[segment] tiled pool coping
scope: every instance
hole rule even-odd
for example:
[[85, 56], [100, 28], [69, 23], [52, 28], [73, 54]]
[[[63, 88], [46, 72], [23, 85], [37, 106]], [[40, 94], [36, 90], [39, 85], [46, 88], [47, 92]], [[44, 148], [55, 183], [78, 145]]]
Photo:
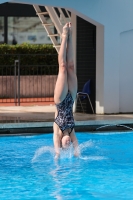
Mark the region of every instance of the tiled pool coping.
[[[9, 134], [30, 133], [49, 133], [53, 132], [53, 126], [55, 107], [53, 106], [37, 106], [25, 107], [21, 106], [19, 107], [15, 106], [17, 107], [0, 107], [0, 135], [5, 134]], [[120, 130], [125, 128], [116, 126], [121, 124], [124, 125], [131, 127], [132, 130], [133, 126], [133, 114], [122, 114], [102, 115], [92, 114], [78, 113], [74, 113], [75, 123], [75, 130], [78, 131], [96, 131], [96, 129], [101, 130]], [[110, 125], [100, 129], [98, 128], [105, 125]]]
[[[14, 134], [21, 134], [30, 133], [28, 134], [37, 133], [52, 133], [53, 131], [53, 122], [29, 122], [27, 123], [12, 123], [0, 124], [0, 135], [4, 135], [9, 134], [7, 135]], [[133, 129], [133, 120], [90, 120], [88, 121], [76, 121], [75, 124], [75, 130], [78, 131], [91, 131], [95, 132], [100, 129], [99, 128], [103, 126], [103, 127], [101, 130], [101, 131], [114, 130], [128, 130], [127, 126], [128, 127], [131, 129], [129, 130]], [[125, 125], [125, 127], [124, 127], [120, 127], [116, 125]], [[105, 128], [104, 125], [108, 125], [110, 126], [105, 126]]]

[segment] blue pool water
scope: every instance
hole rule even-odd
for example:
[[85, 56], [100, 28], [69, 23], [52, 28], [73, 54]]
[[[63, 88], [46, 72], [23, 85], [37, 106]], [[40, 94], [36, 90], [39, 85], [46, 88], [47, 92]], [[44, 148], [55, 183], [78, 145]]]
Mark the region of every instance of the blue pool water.
[[54, 161], [54, 155], [52, 139], [52, 134], [39, 135], [35, 136], [25, 136], [3, 137], [0, 138], [0, 199], [3, 200], [26, 200], [30, 199], [39, 200], [55, 200], [53, 199], [62, 200], [105, 200], [103, 199], [112, 200], [133, 200], [133, 133], [102, 133], [98, 134], [84, 133], [76, 133], [78, 138], [81, 152], [81, 156], [78, 158], [73, 157], [72, 148], [65, 152], [61, 152], [61, 159], [57, 162]]

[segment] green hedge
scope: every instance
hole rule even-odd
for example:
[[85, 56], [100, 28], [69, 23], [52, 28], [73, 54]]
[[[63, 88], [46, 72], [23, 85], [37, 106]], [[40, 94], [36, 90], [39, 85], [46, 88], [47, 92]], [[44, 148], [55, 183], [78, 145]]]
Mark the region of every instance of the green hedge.
[[[58, 64], [57, 53], [55, 49], [52, 45], [36, 45], [24, 43], [20, 45], [12, 45], [4, 44], [0, 45], [0, 66], [2, 70], [0, 70], [0, 75], [11, 75], [8, 70], [6, 69], [14, 65], [15, 60], [18, 60], [18, 56], [20, 56], [20, 64], [21, 68], [20, 69], [21, 75], [29, 75], [29, 72], [32, 76], [32, 74], [38, 74], [38, 70], [39, 72], [39, 74], [42, 73], [42, 68], [41, 71], [36, 68], [38, 67], [35, 66], [42, 65], [43, 67], [43, 74], [57, 74], [58, 68]], [[8, 74], [6, 74], [7, 72], [8, 71]]]

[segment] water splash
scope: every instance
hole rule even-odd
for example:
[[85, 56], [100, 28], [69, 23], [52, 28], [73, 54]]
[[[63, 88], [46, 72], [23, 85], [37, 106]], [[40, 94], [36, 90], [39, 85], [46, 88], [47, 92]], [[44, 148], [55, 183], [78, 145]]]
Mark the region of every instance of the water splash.
[[53, 148], [49, 146], [44, 146], [40, 148], [36, 150], [36, 151], [32, 159], [32, 163], [37, 162], [40, 156], [42, 156], [44, 154], [48, 153], [52, 156], [54, 156], [54, 148]]
[[[97, 151], [99, 148], [96, 143], [97, 142], [95, 142], [91, 140], [90, 140], [88, 141], [87, 141], [79, 145], [80, 156], [79, 158], [83, 160], [88, 160], [92, 161], [96, 160], [95, 161], [107, 159], [107, 157], [103, 156], [97, 155], [98, 153]], [[86, 157], [86, 153], [90, 155], [89, 156], [87, 155]]]
[[79, 146], [80, 151], [81, 151], [86, 148], [94, 147], [94, 142], [92, 140], [88, 140], [90, 141], [87, 141], [83, 143], [82, 142]]
[[[106, 157], [99, 155], [97, 151], [99, 147], [97, 145], [95, 141], [90, 140], [83, 143], [82, 143], [78, 146], [78, 150], [80, 153], [80, 154], [79, 158], [83, 160], [91, 160], [89, 161], [96, 160], [100, 160], [107, 159]], [[49, 159], [49, 155], [53, 157], [54, 159], [55, 153], [54, 148], [49, 146], [44, 146], [38, 149], [37, 149], [32, 159], [32, 163], [34, 163], [40, 161], [41, 161], [41, 156], [43, 156], [42, 160], [44, 160], [44, 155], [45, 157], [45, 162], [47, 158], [48, 159]], [[71, 144], [68, 149], [60, 149], [60, 158], [61, 160], [65, 159], [69, 159], [73, 158], [74, 153], [74, 149], [72, 144]]]
[[107, 157], [103, 156], [80, 156], [80, 159], [85, 160], [96, 161], [108, 159]]
[[66, 150], [62, 149], [60, 151], [60, 159], [62, 159], [69, 158], [69, 159], [73, 157], [73, 153], [74, 151], [72, 143], [69, 147], [70, 148], [64, 149]]
[[[100, 160], [107, 159], [106, 157], [99, 155], [98, 154], [97, 150], [99, 150], [99, 148], [95, 141], [90, 140], [88, 141], [87, 141], [83, 143], [82, 143], [78, 146], [78, 150], [80, 153], [80, 154], [79, 158], [83, 160], [89, 160], [91, 161], [96, 160]], [[60, 155], [60, 159], [64, 159], [69, 158], [69, 159], [73, 157], [74, 153], [73, 145], [71, 145], [68, 149], [64, 150], [61, 150], [60, 153], [61, 153]], [[87, 153], [87, 157], [86, 155]]]

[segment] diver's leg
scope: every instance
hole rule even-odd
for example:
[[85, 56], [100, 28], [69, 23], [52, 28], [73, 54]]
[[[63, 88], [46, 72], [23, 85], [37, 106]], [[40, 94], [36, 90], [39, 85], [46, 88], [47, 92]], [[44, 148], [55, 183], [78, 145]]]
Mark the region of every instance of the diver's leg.
[[66, 49], [68, 37], [69, 26], [68, 22], [63, 28], [62, 39], [61, 45], [58, 57], [59, 69], [59, 71], [57, 81], [55, 87], [54, 96], [54, 100], [56, 104], [58, 104], [63, 101], [67, 94], [68, 90], [67, 74], [67, 70], [66, 55]]
[[68, 89], [70, 92], [74, 100], [75, 100], [77, 92], [77, 78], [74, 68], [73, 52], [72, 41], [72, 32], [71, 23], [69, 23], [69, 34], [68, 38], [67, 53], [67, 66], [68, 78], [67, 76], [68, 82]]

